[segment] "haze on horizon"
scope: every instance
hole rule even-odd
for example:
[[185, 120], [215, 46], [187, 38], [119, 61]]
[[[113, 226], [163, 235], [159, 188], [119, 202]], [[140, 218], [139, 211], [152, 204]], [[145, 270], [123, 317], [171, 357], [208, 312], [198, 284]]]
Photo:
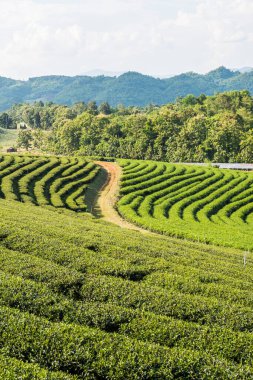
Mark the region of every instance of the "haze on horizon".
[[0, 16], [0, 75], [18, 79], [25, 79], [29, 77], [54, 74], [63, 75], [76, 75], [85, 73], [98, 68], [107, 71], [118, 72], [135, 71], [156, 76], [166, 76], [189, 71], [204, 73], [223, 65], [230, 68], [237, 68], [253, 65], [253, 0], [160, 0], [10, 0], [0, 0], [1, 9]]

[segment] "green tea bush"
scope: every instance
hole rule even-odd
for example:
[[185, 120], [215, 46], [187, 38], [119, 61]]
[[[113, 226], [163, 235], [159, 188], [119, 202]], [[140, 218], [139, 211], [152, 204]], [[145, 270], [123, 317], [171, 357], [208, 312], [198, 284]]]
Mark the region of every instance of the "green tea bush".
[[85, 190], [89, 183], [93, 181], [100, 168], [93, 163], [89, 163], [82, 158], [69, 158], [65, 157], [59, 158], [54, 157], [32, 156], [2, 156], [2, 160], [0, 163], [0, 197], [11, 200], [21, 201], [27, 203], [43, 206], [49, 206], [67, 208], [73, 211], [86, 211], [85, 198]]
[[[120, 198], [117, 205], [119, 213], [125, 218], [144, 228], [167, 235], [194, 240], [201, 241], [207, 244], [214, 244], [248, 250], [253, 250], [252, 224], [253, 216], [253, 173], [231, 170], [222, 170], [212, 167], [191, 165], [160, 163], [149, 161], [141, 161], [119, 160], [123, 173], [121, 181]], [[160, 168], [165, 166], [165, 171], [159, 174]]]

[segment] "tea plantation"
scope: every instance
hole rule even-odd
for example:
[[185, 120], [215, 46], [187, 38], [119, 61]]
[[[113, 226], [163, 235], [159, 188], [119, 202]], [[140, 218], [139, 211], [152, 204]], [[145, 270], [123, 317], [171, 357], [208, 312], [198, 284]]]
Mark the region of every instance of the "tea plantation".
[[[86, 213], [73, 212], [77, 206], [85, 210], [81, 195], [98, 170], [96, 166], [81, 159], [44, 157], [17, 157], [3, 156], [1, 163], [0, 236], [0, 378], [9, 380], [18, 379], [58, 380], [85, 379], [139, 380], [200, 379], [253, 379], [253, 295], [252, 291], [253, 261], [250, 253], [245, 260], [245, 252], [234, 248], [224, 248], [166, 236], [146, 234], [121, 228], [93, 217]], [[155, 172], [168, 177], [167, 182], [175, 176], [189, 176], [189, 190], [191, 177], [199, 176], [199, 184], [204, 183], [203, 177], [213, 171], [215, 177], [219, 171], [195, 168], [157, 164], [132, 163], [125, 164], [124, 182], [122, 190], [127, 189], [127, 181], [135, 180], [140, 189], [140, 174], [148, 176]], [[248, 173], [231, 173], [236, 178], [228, 180], [227, 184], [246, 175], [245, 181], [251, 181]], [[68, 197], [75, 201], [75, 207], [69, 207]]]
[[253, 250], [253, 173], [202, 166], [178, 165], [148, 161], [128, 161], [120, 160], [123, 172], [120, 195], [121, 199], [118, 203], [119, 212], [128, 219], [148, 229], [177, 237], [190, 239], [203, 242], [249, 250]]
[[42, 206], [51, 206], [59, 208], [67, 208], [74, 211], [86, 211], [86, 206], [84, 202], [84, 196], [87, 186], [96, 176], [100, 168], [93, 163], [80, 158], [54, 157], [18, 156], [4, 155], [0, 157], [0, 197], [10, 200], [14, 200]]

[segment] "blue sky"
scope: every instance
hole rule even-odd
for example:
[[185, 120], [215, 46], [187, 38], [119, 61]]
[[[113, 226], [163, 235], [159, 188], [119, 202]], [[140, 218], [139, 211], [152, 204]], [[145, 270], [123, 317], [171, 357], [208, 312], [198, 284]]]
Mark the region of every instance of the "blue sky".
[[0, 16], [0, 75], [22, 79], [34, 76], [51, 74], [76, 75], [97, 69], [116, 72], [132, 70], [156, 76], [166, 76], [188, 71], [204, 73], [221, 65], [233, 68], [253, 65], [253, 0], [108, 0], [0, 0], [1, 11]]

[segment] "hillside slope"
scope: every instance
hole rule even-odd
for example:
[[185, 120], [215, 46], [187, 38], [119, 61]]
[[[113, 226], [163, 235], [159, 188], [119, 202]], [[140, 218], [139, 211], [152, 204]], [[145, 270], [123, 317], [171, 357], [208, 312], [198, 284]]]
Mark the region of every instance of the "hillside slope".
[[[91, 185], [90, 192], [98, 178], [95, 164], [79, 158], [7, 155], [0, 157], [0, 359], [0, 378], [8, 380], [22, 379], [63, 380], [106, 379], [110, 380], [235, 379], [253, 379], [252, 363], [253, 359], [253, 301], [252, 296], [253, 260], [251, 255], [245, 256], [245, 252], [229, 248], [221, 248], [156, 234], [145, 234], [120, 227], [80, 211], [85, 211], [84, 194], [87, 184]], [[141, 178], [152, 175], [164, 169], [163, 164], [133, 161], [124, 167], [123, 190], [128, 180], [140, 183]], [[190, 168], [180, 175], [190, 180], [194, 170]], [[199, 173], [196, 168], [195, 177], [204, 184], [203, 173]], [[77, 208], [69, 205], [68, 197], [79, 204]], [[242, 178], [241, 184], [253, 182], [253, 178]], [[178, 180], [181, 166], [174, 170]], [[82, 199], [83, 209], [79, 208]]]
[[253, 313], [252, 292], [253, 262], [249, 256], [246, 267], [243, 266], [243, 252], [219, 248], [163, 237], [147, 236], [134, 231], [128, 231], [84, 215], [65, 213], [61, 214], [38, 207], [0, 200], [0, 281], [0, 377], [11, 380], [18, 378], [22, 372], [22, 378], [55, 379], [110, 379], [114, 380], [181, 379], [252, 379]]
[[252, 226], [253, 220], [253, 173], [249, 172], [221, 169], [210, 167], [172, 164], [148, 161], [128, 161], [120, 160], [123, 170], [120, 193], [121, 197], [117, 208], [124, 217], [145, 228], [165, 234], [199, 241], [248, 250], [253, 250]]
[[129, 72], [117, 77], [110, 77], [100, 76], [96, 77], [80, 76], [71, 77], [63, 76], [49, 76], [32, 78], [27, 81], [18, 81], [0, 77], [0, 111], [7, 109], [15, 103], [31, 102], [39, 100], [48, 101], [69, 105], [82, 101], [87, 102], [91, 100], [95, 100], [99, 103], [107, 101], [113, 106], [120, 104], [127, 106], [133, 105], [138, 106], [145, 106], [151, 103], [159, 105], [174, 101], [177, 97], [189, 94], [193, 94], [197, 96], [203, 93], [210, 95], [219, 92], [230, 90], [239, 90], [246, 89], [253, 93], [253, 71], [242, 73], [238, 71], [231, 71], [223, 67], [212, 71], [205, 75], [196, 74], [191, 72], [175, 76], [168, 79], [159, 79], [133, 72]]
[[0, 198], [8, 199], [41, 206], [67, 209], [78, 212], [85, 212], [87, 207], [85, 203], [85, 193], [89, 185], [97, 175], [99, 171], [99, 167], [93, 163], [80, 158], [57, 157], [25, 155], [4, 155], [0, 157]]

